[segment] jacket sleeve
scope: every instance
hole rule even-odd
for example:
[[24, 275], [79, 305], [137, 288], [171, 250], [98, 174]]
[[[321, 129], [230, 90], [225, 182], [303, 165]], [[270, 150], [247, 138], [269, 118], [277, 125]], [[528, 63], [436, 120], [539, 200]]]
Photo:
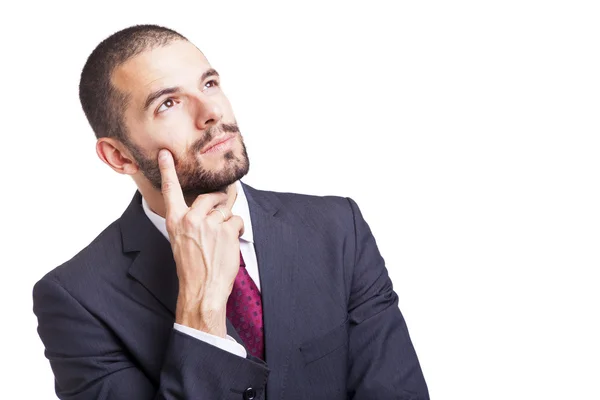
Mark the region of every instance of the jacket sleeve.
[[379, 252], [374, 238], [356, 203], [352, 199], [347, 198], [353, 213], [355, 242], [355, 260], [350, 282], [350, 292], [348, 309], [350, 322], [349, 331], [349, 357], [348, 394], [353, 400], [388, 399], [425, 400], [429, 399], [428, 391], [417, 356], [410, 339], [407, 327], [398, 306], [398, 297], [394, 290], [382, 257]]
[[158, 385], [150, 380], [129, 356], [117, 337], [100, 321], [71, 296], [61, 284], [47, 275], [35, 285], [33, 292], [33, 308], [38, 320], [38, 333], [45, 347], [45, 354], [49, 361], [55, 377], [55, 388], [57, 396], [64, 400], [90, 400], [95, 399], [128, 400], [215, 399], [240, 399], [247, 388], [254, 388], [259, 398], [263, 398], [265, 386], [269, 371], [266, 365], [235, 355], [173, 329], [165, 355]]

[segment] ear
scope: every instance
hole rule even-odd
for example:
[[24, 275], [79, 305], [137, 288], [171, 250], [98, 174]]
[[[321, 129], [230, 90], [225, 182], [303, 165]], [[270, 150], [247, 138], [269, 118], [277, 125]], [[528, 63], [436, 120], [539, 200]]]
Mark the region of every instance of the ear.
[[137, 164], [126, 147], [119, 141], [113, 138], [101, 138], [97, 140], [96, 147], [96, 151], [99, 158], [112, 169], [121, 174], [133, 175], [138, 172], [139, 168]]

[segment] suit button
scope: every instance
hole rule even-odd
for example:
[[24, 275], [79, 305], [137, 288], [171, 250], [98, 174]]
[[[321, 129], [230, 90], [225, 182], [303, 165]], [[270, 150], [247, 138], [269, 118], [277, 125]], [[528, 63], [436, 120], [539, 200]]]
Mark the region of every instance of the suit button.
[[243, 393], [243, 399], [246, 400], [252, 400], [256, 399], [256, 393], [255, 389], [251, 388], [247, 388]]

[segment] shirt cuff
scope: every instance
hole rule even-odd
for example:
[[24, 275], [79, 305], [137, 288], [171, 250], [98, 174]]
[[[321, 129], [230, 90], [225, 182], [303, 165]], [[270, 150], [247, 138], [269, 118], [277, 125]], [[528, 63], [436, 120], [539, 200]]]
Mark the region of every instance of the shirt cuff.
[[191, 336], [197, 339], [239, 356], [243, 358], [247, 358], [247, 353], [245, 348], [229, 335], [225, 338], [214, 335], [182, 325], [174, 322], [174, 329]]

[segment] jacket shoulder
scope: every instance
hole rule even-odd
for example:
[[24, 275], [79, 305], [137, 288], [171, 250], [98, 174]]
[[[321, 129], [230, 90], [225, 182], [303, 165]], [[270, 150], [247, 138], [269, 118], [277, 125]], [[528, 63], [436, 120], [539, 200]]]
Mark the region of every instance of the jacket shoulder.
[[271, 199], [271, 203], [278, 204], [279, 213], [294, 219], [294, 221], [301, 221], [310, 227], [320, 230], [327, 228], [335, 228], [343, 230], [352, 229], [353, 223], [353, 214], [351, 204], [354, 201], [349, 198], [338, 195], [318, 195], [289, 192], [268, 191], [260, 190], [261, 194]]
[[50, 280], [59, 282], [64, 286], [70, 286], [71, 284], [80, 285], [93, 282], [107, 273], [110, 270], [131, 264], [127, 258], [123, 256], [123, 249], [119, 219], [117, 219], [108, 226], [92, 240], [89, 244], [68, 260], [59, 265], [44, 275], [40, 280]]

